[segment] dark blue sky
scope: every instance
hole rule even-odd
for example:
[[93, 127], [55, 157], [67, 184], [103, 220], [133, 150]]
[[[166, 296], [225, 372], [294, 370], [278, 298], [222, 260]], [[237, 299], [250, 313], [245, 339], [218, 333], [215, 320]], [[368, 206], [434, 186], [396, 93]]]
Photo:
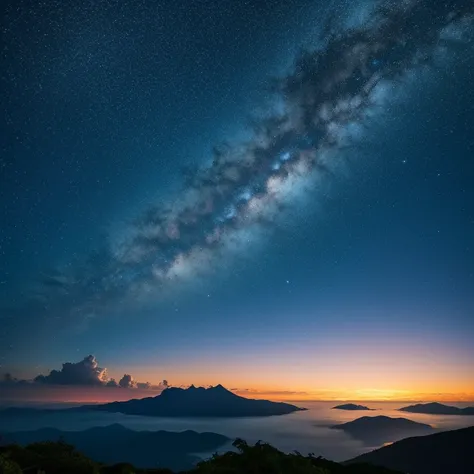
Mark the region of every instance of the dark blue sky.
[[[128, 370], [153, 380], [167, 378], [182, 383], [194, 371], [197, 383], [216, 382], [230, 370], [241, 370], [234, 384], [259, 385], [254, 373], [269, 369], [265, 387], [281, 388], [289, 384], [310, 391], [353, 387], [352, 382], [336, 384], [360, 370], [362, 388], [384, 387], [388, 380], [377, 382], [378, 356], [395, 378], [392, 388], [430, 390], [452, 381], [454, 393], [468, 390], [468, 371], [474, 367], [474, 137], [472, 25], [457, 24], [445, 31], [423, 0], [419, 11], [405, 13], [406, 31], [393, 19], [387, 42], [371, 36], [350, 38], [314, 67], [308, 62], [293, 63], [302, 49], [325, 48], [319, 35], [331, 10], [334, 31], [344, 32], [349, 25], [371, 30], [369, 4], [339, 4], [332, 10], [314, 1], [181, 1], [171, 2], [18, 2], [7, 7], [2, 27], [4, 42], [1, 59], [2, 131], [0, 138], [0, 353], [2, 369], [26, 378], [94, 353], [113, 373]], [[362, 67], [339, 84], [338, 63], [344, 58], [344, 72], [365, 40], [371, 49]], [[319, 108], [318, 101], [331, 103], [333, 118], [323, 126], [306, 124], [307, 114]], [[353, 104], [348, 118], [334, 105], [348, 96], [368, 99], [361, 117]], [[384, 80], [365, 97], [358, 84], [377, 75]], [[327, 75], [341, 90], [326, 100], [321, 94]], [[430, 37], [443, 31], [450, 41], [446, 51]], [[463, 13], [469, 2], [452, 1], [445, 8]], [[414, 58], [423, 50], [432, 56], [427, 66], [420, 66]], [[417, 52], [396, 45], [406, 34]], [[253, 132], [248, 119], [263, 115], [254, 120], [265, 132]], [[282, 106], [286, 123], [272, 123]], [[228, 141], [223, 153], [212, 150]], [[355, 134], [346, 144], [346, 132]]]

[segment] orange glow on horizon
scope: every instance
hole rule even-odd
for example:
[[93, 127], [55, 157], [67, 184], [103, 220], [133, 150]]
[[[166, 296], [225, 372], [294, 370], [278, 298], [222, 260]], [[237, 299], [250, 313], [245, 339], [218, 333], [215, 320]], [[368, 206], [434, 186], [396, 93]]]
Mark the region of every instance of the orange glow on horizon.
[[284, 393], [280, 391], [234, 390], [236, 394], [249, 398], [264, 399], [262, 398], [284, 401], [348, 401], [359, 402], [363, 401], [384, 402], [401, 402], [405, 401], [409, 402], [413, 401], [422, 402], [474, 402], [474, 391], [470, 392], [452, 392], [448, 393], [436, 392], [429, 393], [423, 392], [380, 390], [362, 390], [354, 392], [350, 391], [315, 391]]
[[474, 380], [471, 375], [474, 369], [474, 352], [456, 351], [449, 345], [445, 347], [438, 345], [434, 348], [417, 340], [411, 341], [410, 334], [404, 334], [405, 345], [401, 348], [398, 339], [387, 339], [383, 344], [378, 340], [366, 339], [363, 345], [343, 346], [334, 341], [326, 347], [285, 346], [277, 348], [262, 346], [259, 350], [260, 357], [255, 357], [255, 351], [240, 351], [218, 358], [209, 356], [186, 360], [186, 364], [172, 361], [162, 366], [153, 362], [123, 368], [138, 380], [154, 383], [165, 378], [174, 386], [186, 386], [190, 384], [208, 386], [220, 384], [241, 396], [286, 401], [307, 400], [350, 401], [414, 401], [465, 402], [474, 401]]
[[[281, 390], [268, 388], [262, 389], [249, 388], [245, 389], [239, 389], [226, 385], [227, 388], [238, 395], [248, 398], [293, 402], [316, 401], [331, 401], [338, 402], [347, 401], [360, 402], [364, 401], [381, 402], [474, 402], [474, 390], [469, 391], [451, 392], [434, 391], [430, 392], [422, 391], [369, 389], [351, 390]], [[110, 388], [106, 387], [96, 388], [72, 386], [32, 386], [9, 390], [3, 390], [0, 400], [17, 401], [52, 402], [75, 403], [102, 403], [112, 401], [123, 401], [135, 398], [153, 397], [162, 392], [158, 390], [153, 390]], [[214, 384], [203, 384], [201, 386], [218, 385]]]
[[[447, 355], [444, 359], [410, 357], [408, 348], [400, 357], [381, 351], [367, 355], [355, 352], [349, 357], [336, 350], [331, 357], [284, 351], [262, 355], [258, 360], [253, 355], [242, 352], [228, 359], [219, 360], [215, 358], [190, 360], [185, 364], [174, 362], [161, 366], [152, 361], [147, 364], [123, 367], [108, 372], [109, 376], [119, 380], [124, 373], [133, 374], [134, 380], [158, 385], [163, 378], [169, 380], [171, 386], [186, 387], [192, 384], [206, 387], [220, 384], [242, 397], [280, 401], [294, 401], [413, 402], [472, 402], [474, 407], [474, 381], [471, 377], [474, 361], [467, 353], [456, 362]], [[26, 384], [30, 386], [0, 390], [0, 400], [16, 400], [14, 392], [25, 401], [93, 402], [122, 401], [134, 398], [143, 398], [157, 395], [161, 392], [158, 387], [151, 389], [132, 389], [105, 387], [52, 386], [37, 384]], [[25, 374], [26, 378], [32, 379], [35, 374]]]

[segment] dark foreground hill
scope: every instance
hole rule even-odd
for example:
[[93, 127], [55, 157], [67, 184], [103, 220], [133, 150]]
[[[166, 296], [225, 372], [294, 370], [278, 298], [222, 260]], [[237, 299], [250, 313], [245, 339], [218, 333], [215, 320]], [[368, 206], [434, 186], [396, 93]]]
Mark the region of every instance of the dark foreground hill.
[[415, 422], [405, 418], [393, 418], [385, 416], [364, 416], [348, 423], [332, 426], [332, 429], [336, 429], [344, 431], [353, 437], [369, 445], [378, 445], [399, 440], [409, 436], [430, 434], [434, 429], [429, 425]]
[[411, 474], [474, 474], [474, 427], [437, 433], [430, 435], [404, 439], [393, 444], [362, 455], [344, 463], [350, 465], [354, 463], [369, 463]]
[[175, 388], [174, 387], [166, 389], [158, 396], [141, 399], [135, 399], [124, 402], [116, 402], [98, 405], [80, 407], [81, 410], [95, 410], [137, 415], [167, 417], [240, 417], [263, 416], [282, 415], [305, 409], [286, 403], [280, 403], [263, 400], [257, 400], [241, 397], [226, 389], [221, 385], [209, 388], [197, 387], [192, 386], [187, 389]]
[[[201, 462], [186, 473], [191, 474], [401, 474], [396, 471], [364, 464], [346, 466], [323, 459], [310, 456], [303, 456], [298, 453], [285, 454], [267, 444], [259, 443], [253, 446], [248, 446], [243, 440], [235, 440], [234, 445], [237, 451], [214, 456], [209, 460]], [[106, 466], [93, 461], [64, 442], [42, 442], [22, 447], [15, 445], [0, 448], [0, 474], [36, 474], [40, 472], [47, 474], [171, 474], [172, 471], [165, 469], [137, 469], [133, 465], [124, 463]]]
[[435, 402], [431, 403], [421, 404], [412, 405], [398, 409], [400, 411], [414, 413], [426, 414], [437, 415], [474, 415], [474, 407], [459, 408], [457, 407], [442, 404]]
[[230, 441], [227, 437], [214, 433], [198, 433], [190, 430], [182, 432], [154, 431], [135, 431], [118, 424], [102, 427], [97, 427], [81, 431], [62, 431], [50, 428], [46, 428], [34, 431], [16, 432], [3, 434], [3, 443], [15, 443], [21, 445], [27, 445], [33, 443], [61, 440], [73, 446], [78, 450], [95, 461], [110, 464], [122, 462], [128, 462], [138, 467], [145, 468], [156, 466], [166, 467], [178, 471], [192, 468], [200, 458], [192, 453], [213, 452]]

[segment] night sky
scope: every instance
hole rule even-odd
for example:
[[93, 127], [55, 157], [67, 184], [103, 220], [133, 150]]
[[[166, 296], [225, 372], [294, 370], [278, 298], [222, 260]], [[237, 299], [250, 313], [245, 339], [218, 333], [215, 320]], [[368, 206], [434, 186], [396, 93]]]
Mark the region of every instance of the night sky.
[[[101, 386], [126, 374], [158, 391], [164, 379], [175, 385], [221, 383], [238, 391], [284, 398], [414, 398], [460, 400], [474, 399], [474, 54], [473, 2], [467, 0], [386, 2], [353, 1], [287, 0], [156, 0], [16, 1], [3, 8], [0, 49], [0, 372], [9, 374], [1, 384], [26, 387], [31, 395], [48, 385]], [[138, 387], [127, 377], [121, 385]]]

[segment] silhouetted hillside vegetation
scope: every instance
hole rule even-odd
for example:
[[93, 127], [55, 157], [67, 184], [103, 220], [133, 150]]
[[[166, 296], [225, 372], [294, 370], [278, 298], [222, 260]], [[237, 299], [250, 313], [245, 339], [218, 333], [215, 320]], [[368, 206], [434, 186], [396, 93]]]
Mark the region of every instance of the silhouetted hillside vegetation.
[[[362, 464], [346, 466], [313, 456], [303, 456], [298, 453], [286, 454], [265, 443], [258, 443], [253, 446], [248, 445], [244, 440], [236, 440], [233, 444], [237, 451], [214, 456], [210, 459], [199, 463], [195, 468], [186, 473], [191, 474], [401, 474], [395, 471]], [[166, 474], [173, 474], [169, 469], [138, 469], [127, 463], [122, 463], [110, 466], [105, 466], [91, 460], [79, 452], [73, 446], [60, 441], [35, 443], [24, 447], [13, 445], [0, 448], [0, 474], [18, 474], [22, 473], [37, 474]]]
[[124, 462], [130, 463], [140, 468], [148, 468], [152, 466], [162, 466], [178, 471], [190, 469], [201, 459], [193, 453], [214, 452], [232, 440], [225, 436], [215, 433], [200, 433], [190, 430], [181, 432], [159, 431], [142, 431], [132, 430], [118, 424], [114, 424], [103, 427], [96, 427], [81, 431], [63, 431], [52, 428], [48, 428], [32, 431], [5, 433], [1, 444], [16, 444], [24, 446], [42, 442], [61, 439], [65, 443], [72, 445], [79, 451], [93, 460], [109, 465]]
[[438, 433], [430, 435], [407, 438], [387, 446], [359, 456], [346, 463], [359, 463], [364, 462], [399, 470], [411, 474], [474, 474], [474, 456], [473, 452], [474, 442], [474, 426], [466, 428]]

